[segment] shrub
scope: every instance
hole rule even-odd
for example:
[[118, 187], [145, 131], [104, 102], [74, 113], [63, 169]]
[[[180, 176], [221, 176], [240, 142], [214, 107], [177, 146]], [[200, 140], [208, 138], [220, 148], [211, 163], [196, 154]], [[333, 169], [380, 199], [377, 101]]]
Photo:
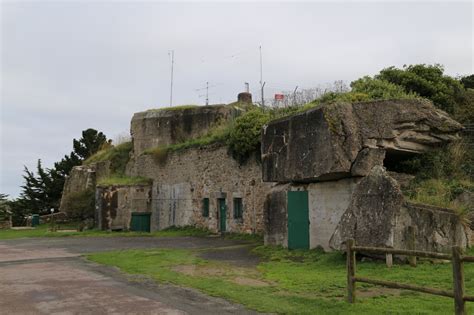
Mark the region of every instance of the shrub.
[[432, 178], [416, 182], [418, 181], [413, 182], [411, 186], [405, 191], [405, 194], [409, 200], [419, 203], [429, 204], [446, 208], [451, 208], [458, 211], [458, 213], [462, 214], [468, 209], [464, 205], [460, 205], [453, 201], [464, 191], [474, 192], [474, 183], [467, 180], [459, 180], [455, 179], [451, 180], [443, 179], [436, 179]]
[[232, 154], [238, 161], [243, 162], [254, 152], [260, 152], [260, 142], [261, 130], [264, 125], [269, 122], [271, 117], [269, 113], [261, 109], [257, 108], [249, 111], [236, 119], [234, 124], [231, 128], [227, 142], [229, 149]]
[[88, 189], [83, 191], [73, 192], [69, 194], [64, 197], [63, 209], [71, 220], [81, 221], [94, 218], [95, 208], [95, 194], [92, 189]]
[[88, 164], [100, 162], [109, 160], [111, 164], [110, 167], [112, 173], [117, 174], [124, 174], [126, 166], [128, 162], [132, 148], [132, 142], [126, 142], [116, 146], [110, 147], [103, 150], [99, 151], [95, 154], [83, 162], [83, 164]]

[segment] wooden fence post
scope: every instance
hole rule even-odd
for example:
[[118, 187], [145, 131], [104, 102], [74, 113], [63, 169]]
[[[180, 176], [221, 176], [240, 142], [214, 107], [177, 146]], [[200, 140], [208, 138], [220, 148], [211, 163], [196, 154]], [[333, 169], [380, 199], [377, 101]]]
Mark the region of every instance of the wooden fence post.
[[393, 266], [393, 255], [391, 254], [386, 254], [385, 257], [386, 255], [385, 259], [386, 257], [386, 265], [389, 269], [390, 268]]
[[465, 315], [464, 286], [464, 275], [462, 257], [463, 252], [460, 246], [452, 246], [452, 257], [453, 279], [453, 288], [455, 308], [455, 315]]
[[347, 282], [348, 298], [348, 302], [350, 303], [354, 303], [355, 301], [356, 291], [354, 277], [355, 277], [356, 261], [356, 254], [353, 248], [355, 246], [355, 242], [353, 239], [349, 239], [346, 241], [347, 249], [347, 253], [346, 251], [347, 259]]
[[[407, 241], [408, 249], [411, 250], [415, 250], [416, 237], [415, 236], [415, 227], [413, 226], [409, 226], [407, 232]], [[417, 263], [417, 257], [415, 256], [409, 256], [408, 259], [410, 266], [415, 267], [416, 267]]]

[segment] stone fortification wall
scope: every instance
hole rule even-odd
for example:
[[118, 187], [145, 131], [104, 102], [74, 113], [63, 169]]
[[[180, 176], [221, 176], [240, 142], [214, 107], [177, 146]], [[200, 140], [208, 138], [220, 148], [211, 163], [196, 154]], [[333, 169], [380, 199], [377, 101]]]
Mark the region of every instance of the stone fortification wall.
[[371, 102], [327, 104], [307, 111], [271, 122], [262, 132], [262, 159], [264, 180], [272, 182], [309, 182], [331, 180], [355, 176], [366, 176], [374, 165], [382, 165], [386, 155], [421, 153], [445, 142], [460, 138], [457, 134], [462, 129], [461, 125], [452, 119], [444, 112], [434, 107], [429, 101], [419, 100], [391, 100]]
[[[136, 157], [133, 162], [128, 165], [127, 173], [132, 176], [143, 176], [153, 179], [152, 196], [152, 230], [162, 229], [171, 226], [194, 225], [216, 231], [220, 230], [218, 199], [225, 199], [226, 207], [226, 231], [248, 233], [254, 232], [263, 233], [263, 206], [266, 195], [270, 188], [270, 184], [262, 183], [261, 172], [261, 167], [257, 162], [255, 157], [251, 157], [245, 164], [241, 165], [228, 154], [226, 147], [215, 145], [202, 148], [194, 148], [169, 154], [165, 162], [156, 162], [152, 155], [143, 155]], [[243, 209], [242, 218], [234, 218], [234, 198], [241, 198]], [[203, 216], [203, 198], [209, 198], [209, 217]]]
[[141, 155], [146, 149], [161, 146], [178, 143], [187, 140], [200, 137], [208, 133], [209, 129], [223, 122], [230, 120], [240, 114], [241, 110], [235, 106], [223, 105], [212, 105], [208, 106], [200, 106], [188, 108], [167, 109], [151, 110], [143, 112], [135, 113], [131, 122], [131, 134], [133, 141], [133, 149], [135, 156]]
[[106, 230], [130, 230], [131, 212], [151, 212], [151, 185], [125, 185], [123, 186], [110, 186], [104, 187], [98, 186], [96, 190], [96, 225], [99, 229]]

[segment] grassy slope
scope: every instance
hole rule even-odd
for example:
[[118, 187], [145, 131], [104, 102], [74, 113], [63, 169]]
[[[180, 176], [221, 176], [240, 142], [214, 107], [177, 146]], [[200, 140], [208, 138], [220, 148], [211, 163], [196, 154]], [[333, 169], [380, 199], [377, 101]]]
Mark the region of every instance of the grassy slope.
[[[117, 251], [90, 255], [89, 259], [104, 264], [116, 266], [125, 272], [150, 276], [156, 280], [199, 289], [211, 295], [225, 298], [262, 312], [272, 312], [286, 314], [362, 314], [399, 313], [426, 314], [445, 314], [453, 312], [453, 299], [407, 291], [398, 291], [375, 288], [369, 285], [357, 284], [359, 296], [356, 304], [350, 305], [345, 300], [346, 271], [344, 259], [340, 253], [325, 254], [312, 251], [302, 252], [296, 251], [290, 252], [280, 248], [261, 247], [256, 248], [257, 252], [266, 257], [266, 261], [258, 265], [258, 273], [248, 270], [248, 277], [261, 279], [272, 285], [260, 287], [237, 284], [231, 281], [237, 276], [242, 276], [242, 272], [224, 263], [203, 260], [196, 256], [196, 252], [170, 249]], [[358, 275], [440, 288], [451, 289], [451, 264], [434, 264], [422, 261], [416, 269], [405, 265], [396, 265], [389, 270], [382, 262], [358, 262]], [[199, 276], [192, 276], [177, 272], [173, 268], [180, 265], [194, 265], [198, 268], [206, 267], [228, 271], [215, 276], [205, 272]], [[465, 264], [466, 292], [474, 294], [474, 264]]]
[[[82, 232], [49, 232], [50, 225], [44, 224], [30, 230], [0, 230], [0, 240], [25, 238], [46, 237], [58, 237], [77, 236], [81, 237], [90, 236], [97, 236], [108, 237], [121, 236], [134, 237], [134, 236], [159, 237], [194, 236], [201, 236], [210, 235], [209, 231], [192, 227], [176, 228], [170, 228], [152, 233], [130, 232], [110, 232], [99, 230], [89, 230]], [[60, 229], [75, 229], [78, 225], [60, 225]]]

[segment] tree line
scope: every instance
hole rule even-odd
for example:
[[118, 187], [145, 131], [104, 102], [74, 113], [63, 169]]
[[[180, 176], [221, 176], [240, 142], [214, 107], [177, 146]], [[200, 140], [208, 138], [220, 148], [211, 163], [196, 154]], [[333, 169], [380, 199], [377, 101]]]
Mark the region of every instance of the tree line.
[[34, 171], [25, 166], [23, 175], [24, 183], [21, 187], [21, 191], [19, 197], [13, 200], [7, 200], [8, 196], [4, 194], [0, 194], [0, 219], [7, 216], [7, 212], [12, 215], [13, 223], [17, 225], [22, 224], [25, 216], [31, 214], [38, 214], [42, 215], [51, 213], [52, 208], [54, 212], [58, 212], [65, 180], [74, 166], [80, 165], [88, 158], [100, 150], [104, 149], [111, 146], [111, 140], [108, 140], [105, 134], [94, 129], [90, 128], [82, 131], [82, 136], [78, 139], [73, 139], [73, 150], [59, 161], [54, 163], [52, 168], [45, 168], [42, 164], [41, 159], [38, 160]]

